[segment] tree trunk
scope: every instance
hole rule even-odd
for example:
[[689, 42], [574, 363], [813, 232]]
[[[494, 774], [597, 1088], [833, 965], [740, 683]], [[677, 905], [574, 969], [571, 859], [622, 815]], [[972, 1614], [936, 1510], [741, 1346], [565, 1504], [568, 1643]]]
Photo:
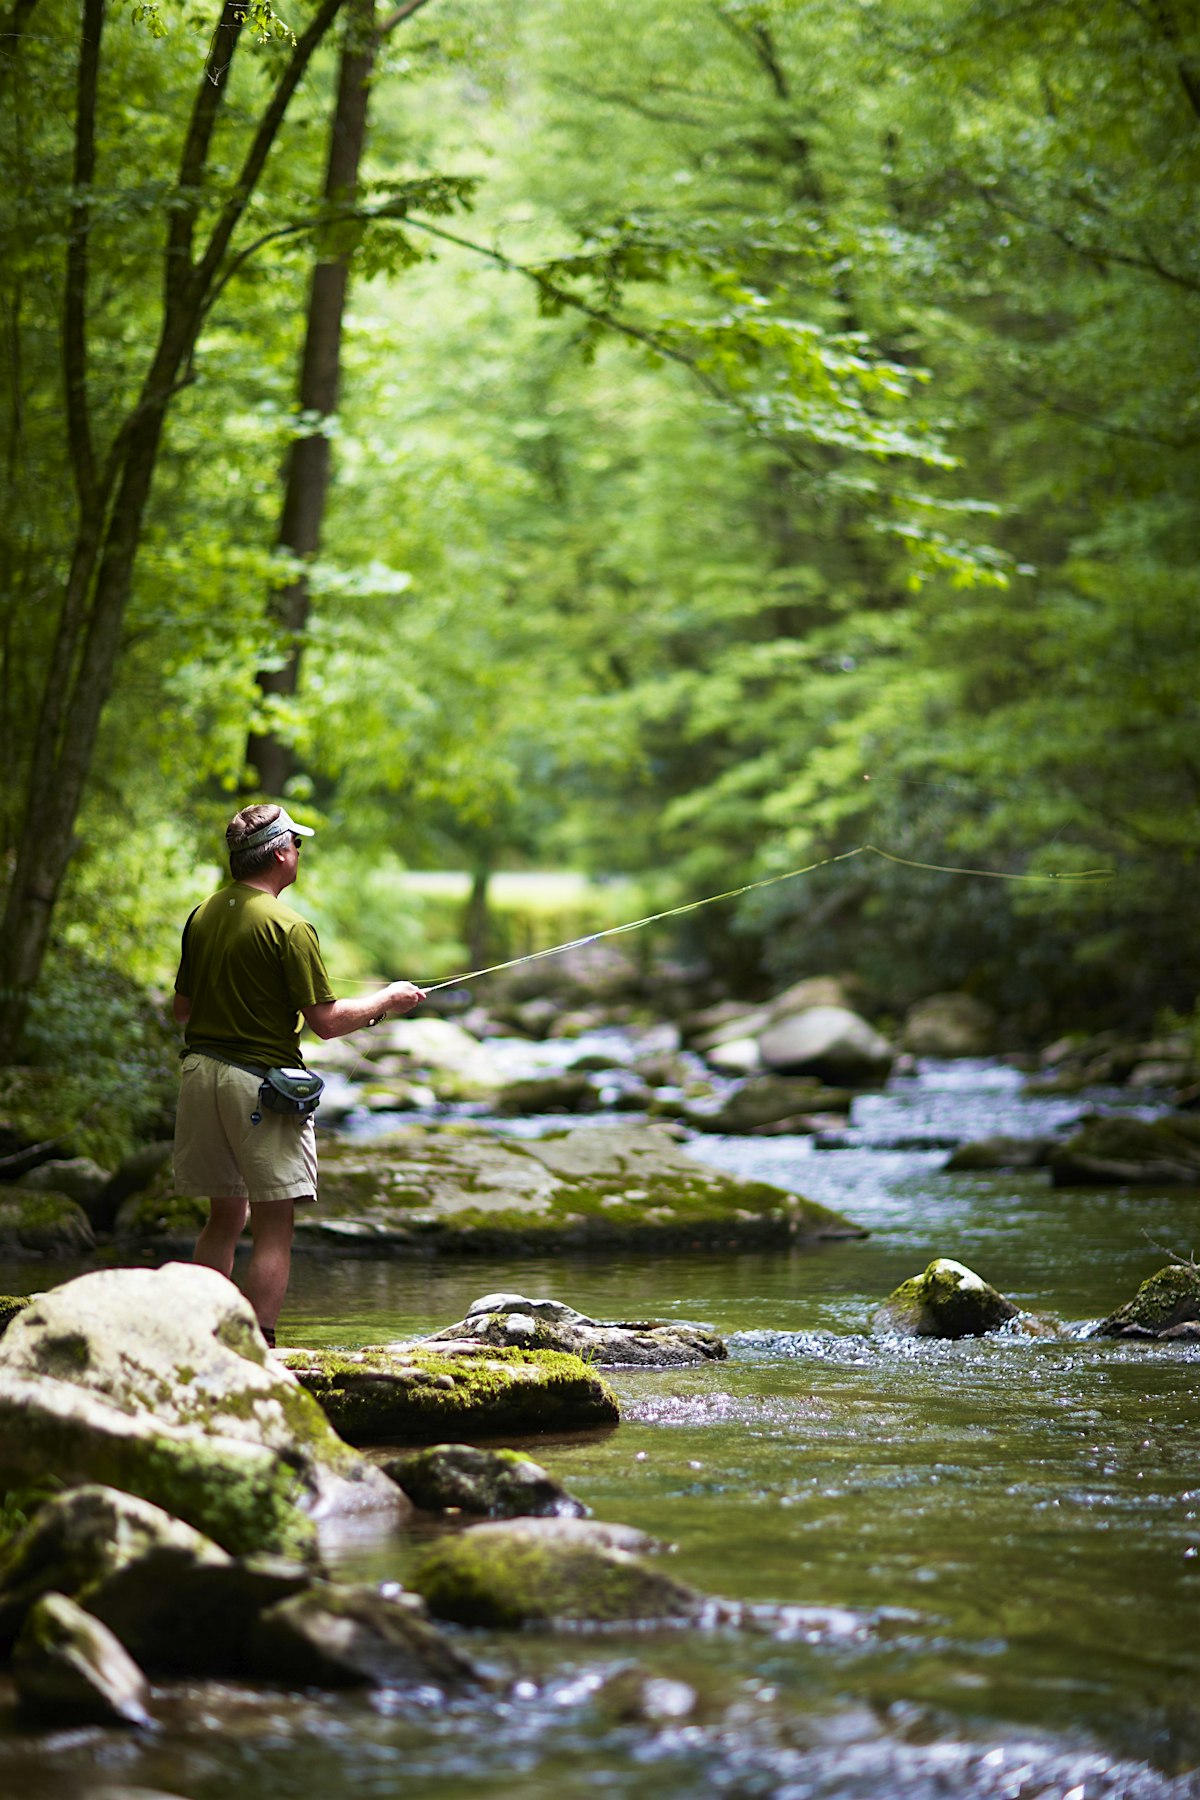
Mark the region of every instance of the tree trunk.
[[486, 967], [490, 951], [490, 926], [489, 899], [490, 867], [486, 864], [476, 865], [473, 875], [471, 891], [465, 908], [464, 929], [469, 966], [473, 969]]
[[[325, 423], [337, 410], [340, 386], [340, 354], [351, 257], [348, 252], [316, 264], [311, 283], [298, 396], [300, 416], [317, 418], [316, 429], [293, 441], [288, 458], [278, 548], [302, 565], [311, 562], [319, 549], [331, 472], [331, 449]], [[355, 200], [367, 130], [371, 79], [379, 41], [374, 23], [374, 0], [351, 0], [331, 133], [324, 197], [327, 206], [342, 206]], [[297, 691], [303, 639], [310, 611], [309, 578], [302, 566], [293, 579], [270, 597], [269, 612], [284, 659], [278, 668], [260, 670], [256, 679], [264, 698], [291, 698]], [[296, 766], [290, 743], [268, 724], [262, 732], [250, 732], [246, 752], [250, 785], [265, 795], [281, 796]]]

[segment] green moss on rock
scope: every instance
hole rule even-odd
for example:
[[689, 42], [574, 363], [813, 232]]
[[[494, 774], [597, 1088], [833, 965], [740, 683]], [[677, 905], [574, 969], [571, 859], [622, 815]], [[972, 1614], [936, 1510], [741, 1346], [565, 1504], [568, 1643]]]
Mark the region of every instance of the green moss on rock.
[[542, 1539], [517, 1526], [476, 1528], [439, 1542], [423, 1554], [411, 1576], [411, 1587], [424, 1598], [433, 1616], [461, 1624], [497, 1628], [515, 1628], [530, 1624], [607, 1624], [695, 1619], [703, 1604], [702, 1597], [690, 1588], [624, 1552], [590, 1543]]
[[370, 1143], [333, 1145], [323, 1156], [320, 1209], [299, 1223], [299, 1242], [308, 1237], [352, 1252], [479, 1255], [624, 1244], [663, 1250], [671, 1248], [721, 1249], [865, 1235], [859, 1227], [823, 1206], [765, 1183], [742, 1181], [690, 1159], [663, 1127], [582, 1128], [519, 1143], [483, 1129], [421, 1127]]
[[875, 1328], [908, 1336], [923, 1336], [954, 1339], [985, 1334], [1018, 1317], [1019, 1309], [975, 1273], [950, 1258], [939, 1258], [930, 1263], [922, 1274], [900, 1284], [877, 1311], [872, 1321]]
[[609, 1425], [619, 1421], [619, 1405], [608, 1384], [578, 1358], [561, 1352], [490, 1348], [485, 1353], [443, 1354], [415, 1349], [398, 1352], [372, 1348], [356, 1352], [302, 1351], [284, 1352], [281, 1359], [325, 1412], [336, 1433], [353, 1445], [374, 1442], [429, 1443], [455, 1436], [490, 1436]]
[[1105, 1319], [1096, 1329], [1095, 1336], [1159, 1337], [1172, 1333], [1182, 1337], [1200, 1336], [1200, 1269], [1190, 1263], [1169, 1265], [1159, 1270], [1140, 1285], [1134, 1298]]

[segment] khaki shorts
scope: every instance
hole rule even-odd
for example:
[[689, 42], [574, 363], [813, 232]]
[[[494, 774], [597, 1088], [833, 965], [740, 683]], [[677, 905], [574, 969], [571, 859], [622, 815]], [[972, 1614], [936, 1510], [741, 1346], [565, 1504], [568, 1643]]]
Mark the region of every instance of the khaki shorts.
[[[207, 1198], [221, 1197], [246, 1198], [253, 1204], [285, 1200], [314, 1202], [317, 1188], [317, 1160], [314, 1118], [274, 1113], [257, 1107], [261, 1078], [195, 1052], [183, 1059], [174, 1148], [175, 1192]], [[251, 1124], [251, 1113], [262, 1110], [261, 1122]]]

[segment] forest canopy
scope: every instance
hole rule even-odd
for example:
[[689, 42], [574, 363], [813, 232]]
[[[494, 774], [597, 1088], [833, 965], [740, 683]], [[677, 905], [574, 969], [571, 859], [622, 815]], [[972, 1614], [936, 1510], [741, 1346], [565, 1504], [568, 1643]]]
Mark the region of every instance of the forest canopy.
[[904, 862], [860, 858], [689, 917], [686, 947], [743, 990], [852, 967], [887, 1007], [948, 986], [976, 991], [1027, 1028], [1192, 1013], [1200, 972], [1195, 919], [1200, 639], [1200, 13], [1192, 0], [912, 0], [726, 0], [684, 9], [668, 0], [410, 0], [386, 12], [366, 0], [200, 5], [12, 0], [0, 32], [0, 327], [4, 349], [0, 602], [4, 921], [0, 942], [2, 1058], [69, 1051], [64, 996], [96, 995], [92, 1024], [116, 1030], [118, 987], [168, 981], [182, 912], [211, 882], [225, 818], [264, 791], [322, 828], [310, 901], [361, 968], [421, 951], [393, 876], [405, 867], [465, 868], [482, 896], [494, 870], [563, 867], [634, 880], [649, 905], [672, 905], [876, 843]]

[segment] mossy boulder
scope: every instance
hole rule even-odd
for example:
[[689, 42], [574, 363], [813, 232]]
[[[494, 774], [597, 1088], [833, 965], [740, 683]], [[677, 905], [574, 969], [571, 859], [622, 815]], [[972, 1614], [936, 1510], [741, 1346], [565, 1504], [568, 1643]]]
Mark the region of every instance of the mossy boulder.
[[950, 1339], [984, 1335], [1019, 1317], [1019, 1309], [971, 1270], [950, 1258], [939, 1258], [930, 1263], [922, 1274], [900, 1284], [876, 1312], [871, 1320], [874, 1330], [912, 1337], [932, 1337]]
[[1142, 1283], [1133, 1298], [1101, 1322], [1092, 1335], [1107, 1337], [1200, 1341], [1200, 1268], [1191, 1262], [1171, 1264], [1159, 1270]]
[[320, 1203], [311, 1216], [298, 1220], [297, 1242], [359, 1254], [478, 1255], [628, 1245], [650, 1250], [734, 1248], [866, 1235], [842, 1215], [770, 1184], [740, 1180], [704, 1166], [681, 1150], [669, 1126], [586, 1126], [519, 1141], [479, 1127], [414, 1127], [371, 1142], [342, 1142], [322, 1150]]
[[606, 1528], [581, 1520], [527, 1520], [481, 1525], [442, 1540], [421, 1556], [410, 1578], [413, 1589], [424, 1598], [433, 1616], [466, 1625], [511, 1629], [533, 1624], [601, 1625], [698, 1620], [706, 1605], [704, 1596], [644, 1561], [606, 1536]]
[[111, 1631], [72, 1600], [58, 1593], [49, 1593], [32, 1608], [13, 1655], [13, 1677], [21, 1713], [49, 1719], [59, 1728], [71, 1724], [149, 1726], [149, 1685], [140, 1668]]
[[22, 1188], [0, 1188], [0, 1254], [19, 1257], [31, 1255], [50, 1258], [82, 1257], [95, 1248], [95, 1236], [84, 1208], [68, 1195], [52, 1190], [29, 1190]]
[[386, 1596], [374, 1588], [321, 1582], [263, 1612], [251, 1633], [249, 1651], [253, 1670], [260, 1678], [294, 1685], [349, 1686], [430, 1686], [453, 1691], [479, 1685], [483, 1678], [469, 1657], [423, 1616], [424, 1609], [412, 1595]]
[[452, 1346], [376, 1347], [353, 1351], [301, 1350], [280, 1352], [279, 1359], [324, 1411], [336, 1431], [350, 1443], [435, 1443], [456, 1435], [496, 1437], [614, 1425], [620, 1418], [616, 1397], [600, 1376], [577, 1357], [549, 1351], [501, 1349], [458, 1344]]
[[587, 1509], [531, 1458], [513, 1450], [480, 1448], [463, 1444], [441, 1444], [389, 1460], [381, 1465], [418, 1507], [426, 1511], [452, 1511], [485, 1517], [508, 1519], [521, 1516], [583, 1517]]
[[1200, 1115], [1178, 1113], [1156, 1121], [1114, 1116], [1087, 1116], [1073, 1137], [1050, 1153], [1049, 1164], [1054, 1186], [1149, 1185], [1159, 1187], [1200, 1186]]
[[146, 1669], [171, 1673], [227, 1675], [247, 1672], [245, 1637], [262, 1610], [308, 1587], [312, 1572], [304, 1565], [275, 1558], [234, 1559], [197, 1530], [145, 1501], [100, 1485], [71, 1489], [45, 1503], [7, 1548], [0, 1564], [0, 1644], [9, 1644], [33, 1605], [52, 1590], [71, 1596], [112, 1631]]
[[252, 1311], [237, 1289], [214, 1271], [194, 1265], [168, 1264], [163, 1268], [101, 1270], [40, 1295], [13, 1320], [0, 1343], [0, 1486], [23, 1486], [51, 1476], [70, 1484], [97, 1482], [143, 1497], [193, 1525], [234, 1555], [264, 1551], [311, 1556], [318, 1523], [346, 1512], [382, 1509], [395, 1514], [403, 1505], [395, 1486], [338, 1438], [320, 1409], [267, 1351]]
[[170, 1160], [160, 1163], [149, 1175], [144, 1185], [121, 1199], [113, 1215], [112, 1230], [118, 1240], [150, 1241], [167, 1246], [191, 1248], [209, 1215], [208, 1199], [176, 1195]]
[[727, 1358], [725, 1342], [708, 1327], [688, 1322], [655, 1320], [599, 1322], [552, 1298], [533, 1299], [517, 1294], [495, 1293], [473, 1301], [464, 1320], [421, 1341], [427, 1345], [516, 1347], [560, 1351], [606, 1367], [679, 1367]]

